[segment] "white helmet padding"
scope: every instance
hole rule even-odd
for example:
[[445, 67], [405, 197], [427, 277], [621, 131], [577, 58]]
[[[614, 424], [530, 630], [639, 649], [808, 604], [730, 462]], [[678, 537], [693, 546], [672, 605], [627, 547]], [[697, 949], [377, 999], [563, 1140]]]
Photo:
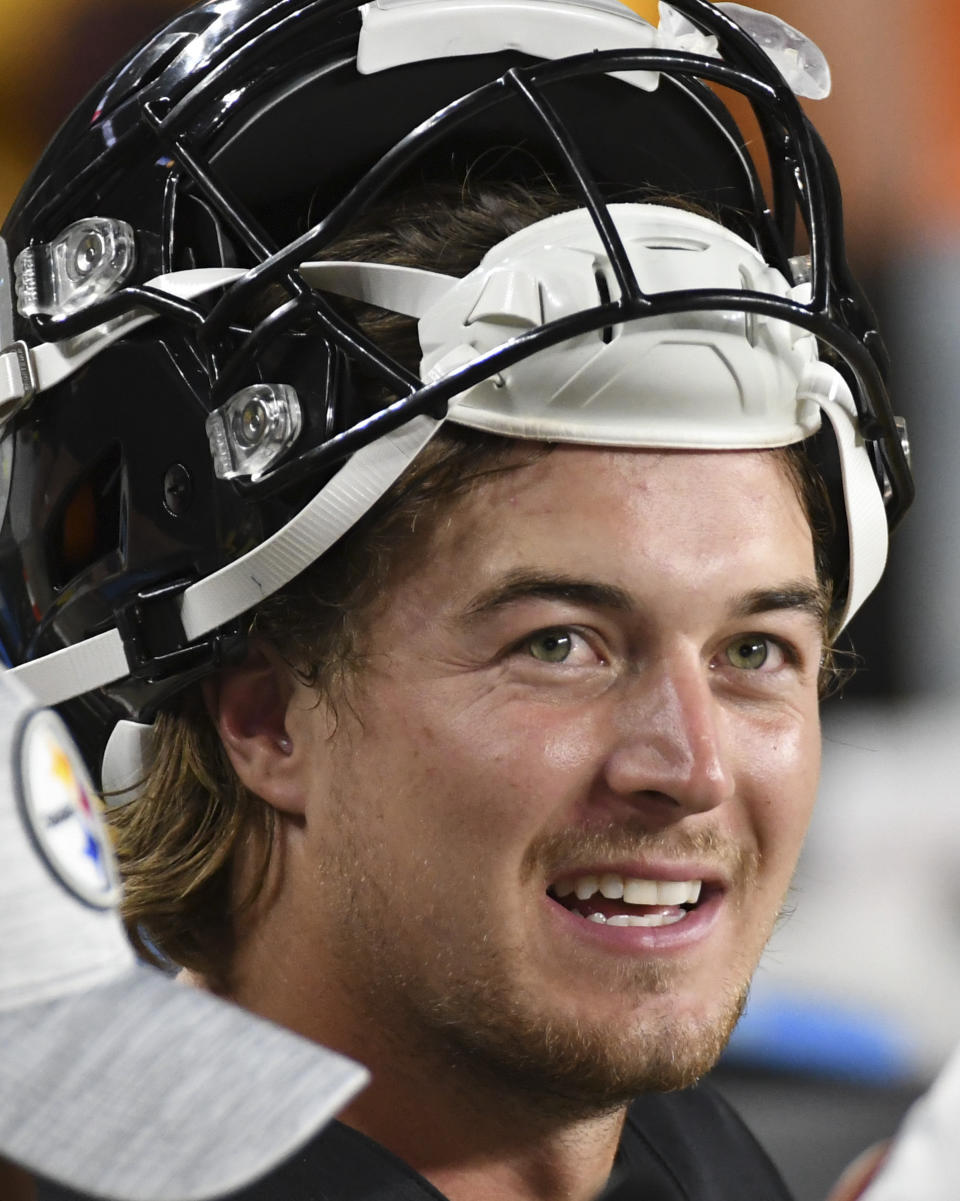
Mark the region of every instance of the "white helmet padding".
[[[863, 440], [851, 391], [839, 371], [818, 359], [815, 337], [796, 325], [741, 311], [683, 311], [584, 334], [528, 357], [452, 399], [446, 420], [505, 436], [615, 446], [728, 450], [782, 447], [816, 434], [826, 412], [839, 449], [850, 557], [849, 585], [841, 617], [843, 627], [878, 584], [886, 561], [889, 532], [882, 496]], [[314, 286], [419, 318], [423, 380], [435, 380], [503, 346], [517, 334], [618, 297], [616, 279], [590, 213], [580, 209], [551, 216], [522, 230], [493, 247], [475, 270], [459, 280], [418, 269], [349, 262], [304, 264], [300, 272]], [[807, 285], [793, 286], [738, 235], [699, 213], [655, 204], [610, 204], [611, 212], [640, 287], [647, 294], [694, 288], [748, 290], [805, 301]]]
[[[817, 359], [815, 338], [794, 326], [751, 313], [714, 311], [671, 314], [589, 332], [527, 358], [452, 401], [448, 418], [475, 428], [517, 437], [624, 446], [733, 449], [783, 446], [815, 433], [821, 423], [817, 406], [798, 398], [798, 385], [806, 366]], [[526, 228], [492, 248], [479, 266], [424, 312], [419, 325], [423, 379], [431, 379], [499, 347], [515, 334], [620, 297], [614, 272], [590, 214], [582, 209], [555, 215]], [[733, 233], [697, 213], [652, 204], [610, 204], [609, 208], [642, 291], [649, 296], [681, 289], [711, 288], [762, 292], [789, 298], [793, 290], [780, 272], [766, 264], [755, 249]]]

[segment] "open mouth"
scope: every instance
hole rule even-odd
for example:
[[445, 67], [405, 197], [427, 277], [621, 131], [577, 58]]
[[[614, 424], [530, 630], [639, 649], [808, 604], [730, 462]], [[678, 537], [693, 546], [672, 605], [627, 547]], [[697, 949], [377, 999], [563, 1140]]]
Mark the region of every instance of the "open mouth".
[[561, 879], [547, 889], [550, 898], [571, 912], [590, 922], [612, 926], [655, 927], [671, 925], [682, 921], [702, 902], [704, 883], [700, 880], [675, 881], [655, 880], [605, 873], [601, 875], [591, 874]]

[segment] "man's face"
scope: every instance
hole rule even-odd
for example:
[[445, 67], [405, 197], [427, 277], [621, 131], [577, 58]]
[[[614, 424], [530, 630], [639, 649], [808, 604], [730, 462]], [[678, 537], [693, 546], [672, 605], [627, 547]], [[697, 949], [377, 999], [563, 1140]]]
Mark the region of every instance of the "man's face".
[[567, 447], [484, 483], [456, 506], [371, 619], [366, 661], [333, 726], [305, 696], [288, 724], [309, 778], [306, 818], [293, 870], [303, 918], [304, 955], [318, 956], [318, 975], [350, 996], [352, 1020], [391, 1041], [397, 1053], [455, 1063], [574, 1108], [608, 1107], [648, 1088], [682, 1086], [711, 1065], [729, 1034], [789, 884], [814, 800], [819, 762], [817, 690], [822, 627], [810, 529], [781, 461], [771, 453], [660, 453]]

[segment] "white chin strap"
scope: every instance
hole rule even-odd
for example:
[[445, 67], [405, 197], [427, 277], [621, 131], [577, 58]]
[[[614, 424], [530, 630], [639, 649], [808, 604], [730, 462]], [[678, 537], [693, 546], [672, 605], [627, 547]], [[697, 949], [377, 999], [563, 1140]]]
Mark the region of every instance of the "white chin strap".
[[[857, 412], [849, 387], [833, 366], [820, 362], [808, 365], [800, 389], [803, 398], [818, 406], [830, 422], [838, 446], [850, 546], [849, 585], [840, 627], [846, 624], [878, 584], [883, 572], [888, 551], [888, 528], [884, 504], [864, 445], [857, 430]], [[103, 791], [108, 804], [114, 807], [132, 802], [153, 758], [154, 736], [153, 726], [121, 719], [114, 727], [105, 749], [102, 768]], [[193, 623], [211, 629], [225, 620], [221, 606], [226, 603], [233, 617], [249, 607], [250, 578], [254, 563], [248, 554], [246, 567], [233, 564], [187, 590], [184, 599], [193, 594], [194, 604], [183, 606]], [[345, 532], [355, 520], [342, 505], [333, 520], [325, 508], [331, 498], [330, 493], [318, 507], [320, 519], [315, 525], [312, 518], [297, 536], [301, 553], [289, 562], [289, 568], [302, 561], [305, 567], [335, 541], [334, 530]], [[382, 478], [392, 475], [396, 467], [411, 461], [440, 425], [419, 417], [405, 429], [402, 448], [393, 447], [397, 457]], [[29, 671], [88, 645], [84, 643], [14, 670], [30, 684]], [[127, 670], [121, 647], [115, 663], [122, 676]], [[364, 495], [371, 479], [363, 467]], [[44, 674], [51, 682], [59, 677], [56, 669]], [[291, 579], [300, 569], [290, 574], [287, 566], [279, 573]], [[362, 450], [350, 460], [341, 473], [355, 463]], [[323, 498], [326, 488], [310, 503], [312, 507]], [[375, 496], [363, 503], [363, 511], [373, 503]], [[370, 451], [386, 439], [364, 449]]]
[[[443, 421], [420, 415], [397, 430], [358, 450], [298, 514], [277, 532], [243, 556], [187, 588], [178, 600], [186, 641], [196, 640], [234, 619], [280, 589], [323, 554], [365, 514], [406, 469], [439, 428]], [[10, 670], [46, 705], [56, 704], [126, 677], [130, 669], [120, 632], [115, 628]]]
[[[324, 553], [366, 513], [406, 469], [441, 426], [442, 421], [419, 415], [401, 428], [360, 449], [290, 522], [250, 552], [186, 589], [179, 600], [186, 639], [195, 640], [245, 612], [289, 582]], [[45, 704], [54, 704], [128, 676], [130, 668], [119, 630], [113, 629], [11, 670]], [[103, 755], [102, 782], [108, 803], [123, 804], [136, 798], [136, 790], [152, 757], [153, 727], [124, 719], [115, 726]]]

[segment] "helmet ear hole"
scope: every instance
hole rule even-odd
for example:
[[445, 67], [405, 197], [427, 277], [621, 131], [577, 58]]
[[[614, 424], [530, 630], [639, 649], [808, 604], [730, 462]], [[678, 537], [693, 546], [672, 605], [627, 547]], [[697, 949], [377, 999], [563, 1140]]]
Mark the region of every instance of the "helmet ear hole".
[[114, 444], [72, 487], [50, 523], [48, 534], [48, 550], [51, 583], [60, 590], [79, 574], [110, 553], [119, 551], [121, 543], [122, 454], [120, 444]]

